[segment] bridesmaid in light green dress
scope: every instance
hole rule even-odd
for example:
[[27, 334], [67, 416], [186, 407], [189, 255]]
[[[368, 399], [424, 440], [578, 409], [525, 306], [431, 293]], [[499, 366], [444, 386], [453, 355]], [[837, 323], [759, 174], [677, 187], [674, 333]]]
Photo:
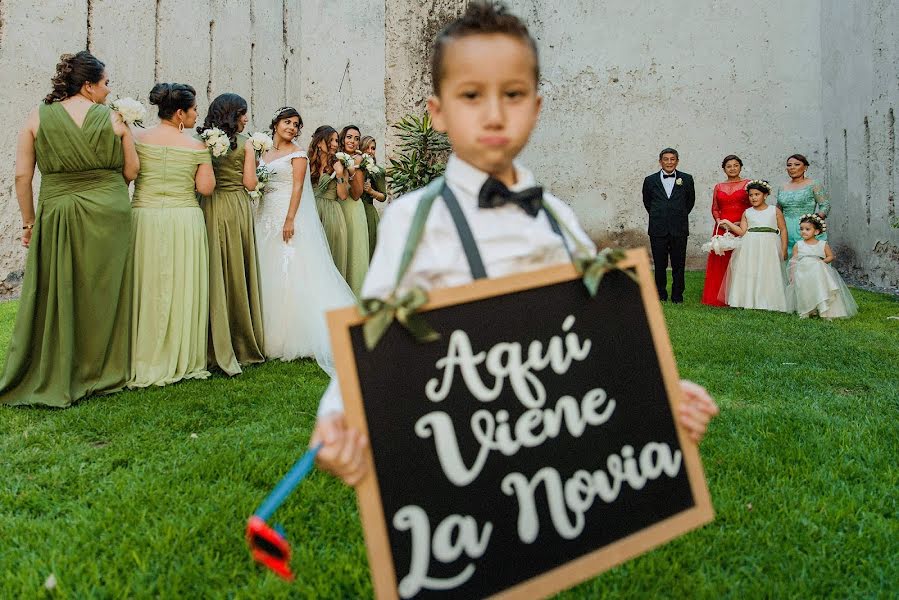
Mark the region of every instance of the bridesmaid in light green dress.
[[337, 269], [346, 280], [347, 274], [347, 228], [345, 218], [340, 206], [341, 201], [349, 196], [349, 184], [342, 164], [333, 158], [338, 148], [338, 132], [333, 128], [326, 125], [316, 129], [308, 150], [310, 175], [316, 202], [316, 206], [328, 243], [333, 261]]
[[[130, 258], [131, 213], [127, 184], [137, 176], [139, 161], [129, 128], [103, 104], [110, 91], [104, 64], [86, 51], [61, 56], [53, 82], [53, 91], [29, 117], [18, 137], [16, 164], [16, 192], [23, 221], [22, 242], [28, 252], [18, 312], [0, 385], [0, 404], [65, 407], [92, 394], [112, 392], [123, 388], [128, 378], [129, 360], [131, 281]], [[42, 175], [36, 213], [31, 186], [36, 164]]]
[[263, 325], [258, 262], [252, 206], [247, 189], [255, 189], [257, 185], [255, 151], [247, 135], [242, 134], [248, 121], [246, 101], [237, 94], [225, 93], [213, 100], [203, 126], [198, 132], [214, 127], [221, 129], [231, 139], [231, 146], [224, 155], [212, 158], [217, 183], [214, 194], [201, 196], [200, 203], [205, 216], [209, 245], [209, 299], [210, 333], [208, 353], [208, 363], [232, 376], [242, 372], [241, 366], [264, 362]]
[[[374, 206], [374, 201], [385, 202], [387, 190], [386, 181], [386, 173], [382, 167], [379, 172], [372, 174], [366, 173], [362, 200], [365, 204], [365, 209], [368, 228], [370, 257], [373, 256], [376, 247], [379, 218], [378, 209]], [[360, 147], [363, 154], [368, 154], [376, 163], [376, 139], [371, 136], [364, 136]]]
[[201, 379], [209, 376], [206, 366], [208, 313], [208, 252], [205, 222], [194, 191], [210, 194], [215, 186], [210, 155], [204, 144], [183, 131], [193, 127], [197, 118], [195, 91], [190, 85], [159, 83], [150, 92], [149, 101], [158, 107], [160, 125], [139, 133], [137, 147], [143, 168], [135, 184], [133, 203], [133, 245], [135, 278], [134, 282], [131, 387], [163, 386], [185, 379]]
[[364, 190], [364, 172], [359, 166], [363, 157], [359, 154], [360, 132], [357, 126], [349, 125], [342, 129], [338, 140], [343, 152], [354, 157], [355, 165], [349, 168], [348, 173], [350, 184], [350, 196], [340, 203], [346, 223], [347, 231], [347, 282], [355, 294], [359, 295], [367, 272], [370, 259], [369, 239], [365, 205], [361, 200]]

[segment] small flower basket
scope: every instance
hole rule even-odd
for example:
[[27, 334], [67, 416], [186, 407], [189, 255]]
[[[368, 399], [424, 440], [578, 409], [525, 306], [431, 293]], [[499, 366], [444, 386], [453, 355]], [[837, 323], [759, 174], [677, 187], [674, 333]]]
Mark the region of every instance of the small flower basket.
[[[723, 256], [725, 252], [735, 250], [740, 244], [740, 238], [736, 236], [731, 232], [724, 229], [721, 224], [717, 224], [714, 234], [709, 241], [701, 246], [702, 252], [713, 252], [719, 256]], [[723, 234], [718, 233], [719, 229], [724, 230]]]

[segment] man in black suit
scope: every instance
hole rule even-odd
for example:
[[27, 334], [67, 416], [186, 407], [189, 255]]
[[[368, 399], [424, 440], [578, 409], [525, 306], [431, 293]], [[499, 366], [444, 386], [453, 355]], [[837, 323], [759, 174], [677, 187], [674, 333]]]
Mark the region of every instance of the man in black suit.
[[666, 148], [660, 152], [659, 159], [661, 170], [646, 177], [643, 184], [642, 192], [644, 205], [649, 215], [649, 225], [648, 229], [654, 265], [655, 281], [659, 297], [663, 301], [668, 300], [666, 270], [670, 259], [673, 280], [670, 300], [675, 303], [682, 303], [685, 285], [684, 275], [688, 234], [688, 216], [695, 203], [695, 191], [693, 179], [690, 175], [676, 170], [679, 160], [678, 152], [672, 148]]

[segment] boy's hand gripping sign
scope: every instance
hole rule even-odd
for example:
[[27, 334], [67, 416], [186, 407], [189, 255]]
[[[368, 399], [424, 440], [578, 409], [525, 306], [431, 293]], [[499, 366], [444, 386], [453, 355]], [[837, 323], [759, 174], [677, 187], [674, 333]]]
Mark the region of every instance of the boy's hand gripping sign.
[[370, 437], [369, 473], [357, 489], [375, 591], [379, 598], [528, 598], [547, 596], [597, 574], [710, 521], [714, 516], [696, 445], [679, 428], [674, 415], [681, 393], [674, 359], [644, 250], [633, 250], [615, 267], [636, 271], [634, 279], [621, 270], [608, 271], [592, 298], [575, 267], [567, 265], [432, 292], [417, 313], [440, 338], [421, 344], [397, 320], [389, 325], [374, 350], [367, 349], [362, 318], [354, 307], [328, 314], [347, 421]]

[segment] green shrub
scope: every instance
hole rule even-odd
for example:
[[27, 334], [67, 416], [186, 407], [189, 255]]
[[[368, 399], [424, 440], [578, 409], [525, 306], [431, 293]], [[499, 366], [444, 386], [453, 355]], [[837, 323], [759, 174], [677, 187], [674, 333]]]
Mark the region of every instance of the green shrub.
[[407, 115], [392, 127], [400, 131], [398, 135], [400, 142], [396, 154], [391, 159], [387, 171], [390, 193], [395, 197], [422, 187], [443, 174], [450, 147], [447, 136], [433, 128], [430, 115], [426, 112], [422, 117]]

